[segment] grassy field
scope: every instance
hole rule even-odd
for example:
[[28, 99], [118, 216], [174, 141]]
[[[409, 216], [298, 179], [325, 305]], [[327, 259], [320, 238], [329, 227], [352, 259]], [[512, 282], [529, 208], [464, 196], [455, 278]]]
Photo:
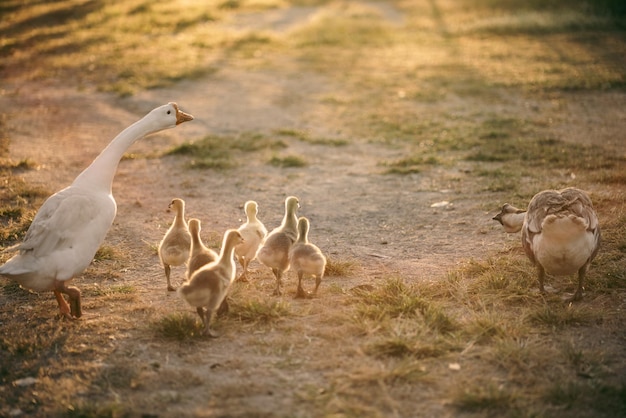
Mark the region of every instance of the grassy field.
[[[4, 1], [0, 6], [0, 75], [9, 83], [75, 84], [77, 90], [122, 98], [187, 81], [209, 79], [229, 69], [297, 74], [299, 70], [315, 72], [342, 86], [320, 99], [345, 130], [339, 137], [321, 137], [305, 130], [284, 129], [197, 137], [156, 155], [128, 158], [181, 158], [184, 169], [227, 173], [252, 158], [271, 168], [288, 169], [307, 167], [310, 157], [291, 150], [293, 142], [338, 150], [359, 142], [399, 151], [401, 158], [379, 160], [380, 176], [428, 176], [437, 170], [465, 167], [471, 182], [456, 174], [449, 180], [475, 197], [484, 211], [491, 211], [505, 200], [521, 208], [540, 189], [566, 187], [575, 177], [577, 186], [590, 191], [603, 228], [603, 246], [589, 273], [584, 301], [567, 305], [559, 295], [539, 295], [534, 272], [517, 242], [481, 258], [471, 258], [435, 280], [413, 281], [404, 273], [384, 274], [374, 286], [343, 287], [340, 281], [327, 284], [326, 298], [317, 305], [264, 297], [270, 284], [255, 281], [234, 290], [230, 311], [215, 327], [245, 335], [249, 350], [277, 359], [273, 366], [286, 374], [315, 370], [286, 360], [293, 350], [311, 357], [327, 372], [325, 382], [298, 388], [293, 396], [304, 408], [270, 413], [216, 407], [215, 413], [178, 409], [170, 416], [427, 416], [445, 403], [446, 416], [573, 417], [613, 417], [626, 415], [626, 191], [626, 136], [604, 143], [567, 141], [555, 134], [553, 121], [532, 116], [536, 101], [564, 110], [564, 95], [623, 94], [626, 83], [626, 9], [621, 1], [405, 0], [349, 2], [329, 0], [69, 1]], [[122, 244], [102, 247], [87, 275], [91, 283], [81, 287], [89, 309], [109, 311], [112, 319], [68, 324], [50, 319], [52, 304], [4, 279], [0, 283], [4, 305], [0, 306], [0, 415], [94, 417], [154, 416], [132, 395], [151, 385], [140, 378], [166, 368], [154, 361], [146, 372], [120, 360], [104, 369], [97, 364], [103, 358], [134, 356], [115, 345], [124, 335], [189, 354], [212, 342], [199, 335], [199, 322], [189, 313], [156, 314], [135, 285], [110, 283], [132, 264], [132, 257]], [[15, 161], [7, 154], [13, 134], [5, 128], [8, 113], [0, 113], [0, 237], [3, 247], [19, 242], [41, 203], [52, 192], [26, 183], [20, 174], [36, 169], [37, 161]], [[349, 279], [364, 275], [366, 261], [331, 255], [326, 275]], [[275, 10], [293, 10], [296, 16], [318, 9], [311, 19], [294, 19], [295, 24], [276, 29], [259, 18]], [[162, 378], [165, 389], [190, 392], [204, 383], [180, 371]], [[495, 111], [509, 96], [528, 98], [527, 111], [512, 114]], [[309, 335], [332, 353], [314, 352], [293, 336]], [[248, 336], [254, 328], [280, 336], [256, 340]], [[569, 278], [551, 278], [550, 283], [559, 288], [573, 287]], [[167, 403], [180, 406], [183, 402], [173, 394]], [[235, 384], [214, 390], [238, 392]], [[37, 376], [37, 386], [24, 379]], [[361, 365], [352, 358], [367, 358]]]

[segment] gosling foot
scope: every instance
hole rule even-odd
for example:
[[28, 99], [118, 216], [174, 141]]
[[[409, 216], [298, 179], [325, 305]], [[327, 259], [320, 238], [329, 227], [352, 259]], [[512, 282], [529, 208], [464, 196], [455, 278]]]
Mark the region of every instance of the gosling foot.
[[294, 298], [297, 299], [311, 299], [313, 296], [314, 295], [310, 292], [306, 292], [302, 287], [299, 287]]
[[204, 335], [209, 337], [212, 338], [218, 338], [220, 335], [214, 331], [210, 329], [205, 329], [205, 330], [203, 333]]

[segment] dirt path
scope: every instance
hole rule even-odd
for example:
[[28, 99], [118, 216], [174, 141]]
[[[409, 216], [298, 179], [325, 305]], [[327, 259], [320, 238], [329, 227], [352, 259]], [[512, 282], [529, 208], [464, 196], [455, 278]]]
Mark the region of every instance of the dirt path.
[[[91, 360], [110, 376], [132, 368], [131, 391], [117, 390], [114, 378], [100, 394], [87, 387], [84, 395], [122, 401], [132, 409], [154, 416], [315, 416], [315, 412], [302, 407], [302, 399], [311, 402], [324, 397], [328, 382], [341, 382], [346, 369], [358, 376], [359, 371], [379, 368], [383, 362], [366, 357], [349, 339], [349, 320], [332, 311], [333, 304], [341, 303], [341, 294], [360, 284], [375, 284], [382, 278], [397, 275], [409, 280], [439, 280], [463, 261], [493, 254], [519, 237], [505, 235], [491, 218], [502, 201], [486, 192], [475, 195], [480, 178], [468, 174], [468, 166], [440, 167], [419, 174], [403, 176], [383, 175], [379, 162], [401, 157], [404, 151], [352, 137], [338, 116], [319, 98], [342, 89], [320, 75], [286, 68], [284, 73], [230, 69], [213, 75], [210, 80], [181, 83], [172, 88], [148, 91], [126, 99], [49, 84], [4, 85], [0, 105], [10, 110], [4, 124], [11, 133], [10, 157], [16, 161], [28, 159], [37, 163], [38, 169], [22, 174], [28, 182], [55, 191], [67, 185], [117, 133], [156, 106], [172, 100], [197, 118], [192, 122], [140, 141], [128, 151], [141, 157], [122, 161], [113, 186], [119, 213], [105, 243], [122, 251], [117, 271], [107, 271], [107, 279], [98, 279], [101, 267], [93, 266], [78, 286], [128, 284], [137, 289], [138, 297], [129, 312], [121, 304], [93, 305], [86, 299], [84, 327], [89, 329], [105, 322], [117, 321], [118, 332], [110, 337], [110, 347]], [[187, 202], [187, 216], [201, 218], [205, 241], [218, 239], [226, 228], [237, 227], [243, 220], [243, 202], [251, 199], [259, 202], [259, 216], [270, 230], [279, 224], [285, 196], [296, 195], [302, 200], [300, 213], [311, 220], [310, 239], [332, 258], [356, 260], [360, 272], [348, 278], [326, 278], [318, 300], [292, 302], [295, 281], [291, 272], [285, 285], [294, 315], [285, 321], [298, 337], [286, 340], [284, 330], [250, 326], [242, 336], [224, 328], [222, 338], [191, 346], [154, 339], [146, 323], [173, 312], [193, 313], [175, 294], [169, 294], [153, 246], [161, 239], [173, 216], [165, 210], [174, 196]], [[492, 113], [516, 114], [545, 123], [555, 138], [587, 143], [590, 139], [624, 152], [626, 93], [568, 93], [553, 97], [511, 97], [508, 92], [490, 105]], [[307, 130], [315, 136], [351, 139], [348, 146], [317, 145], [290, 139], [288, 152], [306, 157], [307, 167], [279, 169], [266, 164], [271, 151], [254, 156], [228, 171], [189, 170], [183, 157], [144, 158], [205, 135], [259, 132], [270, 135], [277, 129]], [[428, 387], [422, 395], [424, 416], [454, 416], [434, 387]], [[399, 393], [387, 398], [382, 387], [381, 402], [392, 415], [407, 416], [413, 393]], [[252, 266], [256, 280], [245, 289], [258, 289], [259, 297], [267, 298], [274, 283], [270, 272], [255, 262]], [[470, 99], [451, 97], [438, 103], [440, 111], [461, 112], [478, 105]], [[455, 377], [444, 365], [433, 372], [448, 380]], [[174, 281], [182, 280], [183, 268], [174, 269]], [[337, 371], [338, 362], [346, 367]]]

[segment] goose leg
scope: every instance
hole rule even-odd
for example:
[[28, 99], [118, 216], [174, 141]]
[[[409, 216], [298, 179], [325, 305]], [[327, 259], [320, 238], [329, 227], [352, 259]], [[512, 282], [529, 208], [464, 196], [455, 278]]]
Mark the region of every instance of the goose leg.
[[79, 318], [82, 316], [81, 299], [81, 294], [79, 289], [75, 287], [67, 287], [66, 290], [69, 297], [71, 311], [71, 315], [75, 318]]
[[164, 264], [164, 268], [167, 281], [167, 290], [170, 291], [174, 291], [177, 289], [171, 285], [170, 275], [171, 271], [171, 269], [170, 265], [166, 264]]
[[[65, 318], [72, 319], [76, 319], [82, 317], [81, 302], [81, 293], [78, 288], [71, 286], [66, 286], [66, 281], [56, 281], [54, 291], [61, 313]], [[62, 295], [63, 293], [68, 295], [69, 299], [69, 306]]]
[[539, 290], [541, 293], [545, 293], [544, 283], [545, 279], [545, 271], [543, 267], [539, 264], [537, 263], [538, 274]]
[[583, 295], [583, 284], [584, 278], [588, 269], [589, 263], [586, 264], [578, 270], [578, 286], [576, 291], [570, 300], [571, 301], [577, 301], [582, 299]]
[[54, 292], [56, 298], [59, 306], [61, 316], [68, 319], [72, 319], [72, 317], [70, 313], [70, 308], [69, 306], [62, 295], [60, 291], [55, 289]]

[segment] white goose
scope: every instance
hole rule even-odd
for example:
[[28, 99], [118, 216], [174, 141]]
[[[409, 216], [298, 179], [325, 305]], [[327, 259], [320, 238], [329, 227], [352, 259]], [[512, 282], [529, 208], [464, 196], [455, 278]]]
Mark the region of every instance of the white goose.
[[[326, 264], [326, 258], [318, 247], [308, 241], [309, 223], [307, 217], [300, 217], [298, 221], [298, 237], [295, 243], [291, 247], [289, 254], [290, 265], [298, 273], [298, 286], [295, 298], [308, 298], [316, 294], [323, 277]], [[312, 293], [305, 292], [302, 286], [302, 280], [305, 275], [311, 275], [315, 277], [315, 287]]]
[[194, 218], [189, 220], [188, 225], [191, 236], [191, 245], [189, 254], [189, 258], [187, 262], [187, 268], [186, 277], [188, 281], [194, 272], [203, 266], [217, 260], [218, 254], [211, 249], [205, 246], [200, 237], [201, 225], [200, 220]]
[[246, 201], [244, 208], [247, 218], [246, 222], [239, 227], [238, 230], [244, 239], [244, 243], [239, 245], [235, 249], [235, 255], [241, 265], [243, 270], [238, 280], [247, 281], [247, 271], [249, 263], [255, 258], [258, 249], [263, 240], [267, 235], [267, 230], [263, 223], [257, 218], [258, 210], [258, 204], [254, 201]]
[[202, 320], [204, 325], [204, 334], [213, 337], [218, 336], [210, 330], [210, 324], [215, 313], [225, 300], [229, 289], [236, 275], [236, 268], [233, 255], [235, 246], [243, 242], [243, 239], [237, 230], [232, 229], [226, 231], [218, 259], [202, 267], [191, 276], [190, 280], [181, 286], [178, 291], [181, 297], [190, 305], [197, 308], [195, 309]]
[[[54, 291], [61, 314], [67, 318], [78, 318], [82, 315], [81, 304], [81, 294], [78, 288], [68, 285], [69, 281], [89, 266], [96, 252], [103, 241], [116, 215], [116, 203], [112, 194], [113, 179], [120, 160], [126, 150], [137, 140], [149, 134], [173, 127], [186, 121], [191, 121], [193, 117], [181, 111], [175, 103], [169, 103], [153, 110], [141, 119], [122, 131], [74, 181], [71, 185], [49, 197], [40, 208], [29, 228], [22, 243], [14, 247], [19, 252], [0, 267], [0, 274], [16, 281], [23, 287], [36, 291]], [[69, 298], [69, 306], [62, 294], [67, 294]]]
[[291, 196], [285, 200], [285, 213], [281, 225], [270, 232], [257, 252], [257, 259], [263, 264], [271, 268], [276, 280], [276, 287], [274, 291], [274, 295], [281, 295], [280, 288], [283, 274], [289, 269], [289, 251], [291, 246], [297, 238], [297, 226], [298, 220], [296, 216], [296, 212], [299, 207], [299, 201], [297, 197]]
[[180, 266], [187, 262], [190, 253], [191, 237], [185, 217], [185, 202], [181, 199], [176, 198], [172, 200], [168, 207], [175, 210], [175, 216], [172, 224], [159, 244], [158, 249], [159, 258], [164, 268], [167, 281], [167, 291], [173, 291], [177, 290], [171, 284], [170, 274], [171, 272], [171, 266]]
[[544, 292], [545, 273], [560, 276], [578, 273], [578, 287], [571, 300], [580, 300], [583, 295], [583, 281], [590, 264], [598, 253], [601, 237], [599, 223], [591, 201], [585, 192], [576, 188], [567, 188], [561, 191], [547, 190], [537, 193], [532, 199], [526, 212], [520, 210], [508, 204], [504, 205], [501, 212], [493, 218], [501, 223], [507, 232], [517, 232], [522, 229], [522, 244], [525, 252], [530, 261], [537, 266], [540, 292]]

